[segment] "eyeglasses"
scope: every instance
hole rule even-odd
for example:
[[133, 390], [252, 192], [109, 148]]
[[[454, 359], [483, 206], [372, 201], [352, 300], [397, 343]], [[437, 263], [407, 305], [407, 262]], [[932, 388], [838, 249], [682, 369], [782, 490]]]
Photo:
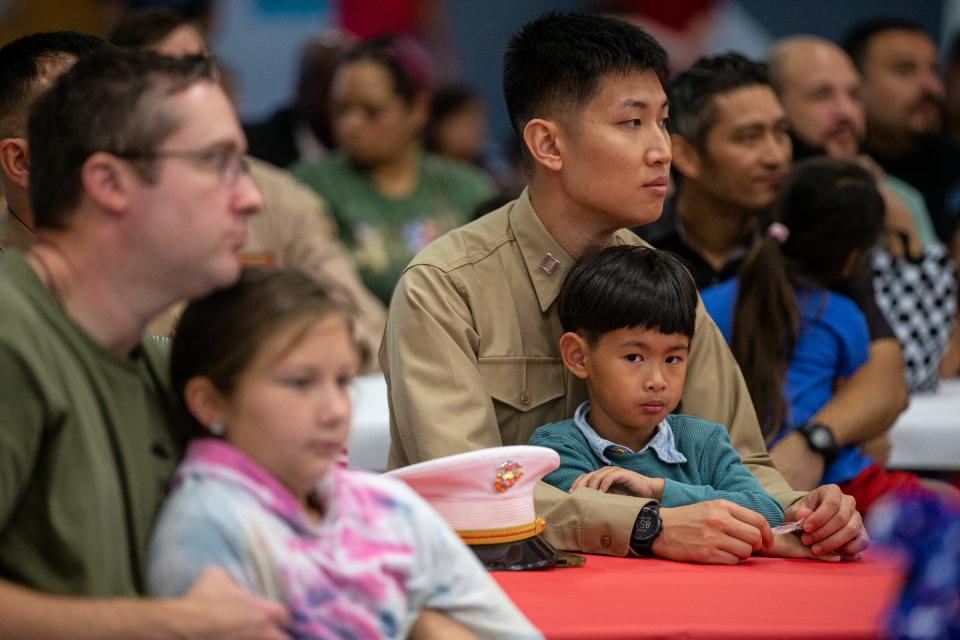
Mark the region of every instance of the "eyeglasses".
[[241, 175], [249, 174], [250, 168], [249, 162], [240, 151], [232, 147], [220, 146], [211, 149], [195, 150], [176, 150], [141, 152], [112, 152], [118, 157], [133, 160], [154, 160], [172, 158], [193, 160], [214, 168], [220, 180], [224, 185], [231, 186], [236, 184]]

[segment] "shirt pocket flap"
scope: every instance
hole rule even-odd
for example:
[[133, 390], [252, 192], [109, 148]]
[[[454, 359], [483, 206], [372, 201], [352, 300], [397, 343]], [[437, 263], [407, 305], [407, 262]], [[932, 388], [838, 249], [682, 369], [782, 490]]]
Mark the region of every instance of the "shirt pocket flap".
[[490, 396], [495, 400], [507, 405], [518, 411], [525, 412], [563, 396], [565, 392], [563, 364], [561, 358], [545, 357], [528, 358], [520, 357], [479, 358], [479, 371]]

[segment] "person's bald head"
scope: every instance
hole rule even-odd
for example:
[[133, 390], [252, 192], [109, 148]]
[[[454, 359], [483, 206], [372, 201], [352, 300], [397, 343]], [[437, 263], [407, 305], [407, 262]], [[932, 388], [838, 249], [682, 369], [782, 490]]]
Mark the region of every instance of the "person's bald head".
[[831, 157], [852, 158], [857, 154], [865, 132], [865, 117], [860, 91], [860, 78], [851, 60], [839, 46], [827, 40], [813, 36], [795, 36], [776, 42], [770, 51], [767, 60], [771, 81], [781, 100], [794, 133], [806, 145], [824, 149]]

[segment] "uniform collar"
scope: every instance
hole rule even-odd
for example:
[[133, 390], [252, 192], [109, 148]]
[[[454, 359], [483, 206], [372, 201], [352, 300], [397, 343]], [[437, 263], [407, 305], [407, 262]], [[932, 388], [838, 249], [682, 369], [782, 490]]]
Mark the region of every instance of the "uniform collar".
[[[566, 252], [546, 228], [532, 206], [529, 196], [528, 189], [524, 189], [509, 213], [509, 221], [537, 296], [541, 311], [546, 312], [556, 299], [566, 275], [575, 263], [575, 259]], [[621, 229], [612, 236], [612, 243], [623, 244], [637, 244], [637, 239], [629, 230]], [[632, 243], [627, 237], [633, 236]]]
[[607, 454], [641, 454], [651, 449], [663, 463], [684, 463], [688, 460], [677, 448], [672, 430], [666, 418], [659, 424], [653, 437], [640, 451], [634, 452], [630, 448], [603, 438], [589, 425], [587, 419], [590, 409], [590, 401], [585, 401], [577, 408], [574, 418], [574, 423], [586, 439], [596, 456], [609, 465], [614, 465]]

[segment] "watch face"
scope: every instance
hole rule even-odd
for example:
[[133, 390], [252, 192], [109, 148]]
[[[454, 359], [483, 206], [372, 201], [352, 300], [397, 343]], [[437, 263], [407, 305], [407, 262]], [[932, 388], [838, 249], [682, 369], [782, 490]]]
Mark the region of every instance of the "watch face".
[[656, 524], [654, 518], [650, 516], [644, 515], [636, 520], [634, 532], [639, 539], [645, 539], [653, 535], [656, 531]]
[[820, 425], [814, 425], [809, 431], [809, 438], [811, 443], [814, 448], [820, 451], [832, 451], [836, 448], [836, 444], [832, 435], [828, 428]]
[[821, 428], [811, 430], [811, 439], [816, 446], [823, 449], [831, 447], [830, 436]]

